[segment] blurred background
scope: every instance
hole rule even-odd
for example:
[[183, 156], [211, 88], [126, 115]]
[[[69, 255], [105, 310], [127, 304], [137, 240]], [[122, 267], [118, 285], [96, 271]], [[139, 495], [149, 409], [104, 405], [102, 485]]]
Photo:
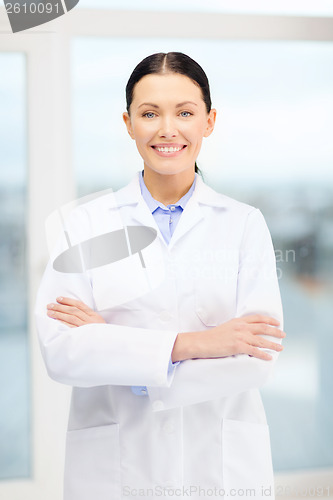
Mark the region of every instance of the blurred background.
[[134, 66], [145, 56], [155, 52], [182, 51], [201, 63], [210, 81], [213, 105], [218, 113], [216, 130], [204, 143], [198, 162], [205, 181], [218, 191], [260, 208], [270, 228], [276, 252], [277, 266], [285, 316], [285, 350], [279, 359], [274, 379], [262, 392], [270, 428], [274, 468], [281, 497], [333, 496], [333, 333], [332, 328], [333, 270], [333, 5], [331, 1], [274, 1], [208, 0], [204, 2], [180, 0], [157, 5], [157, 1], [81, 0], [78, 6], [65, 16], [47, 25], [14, 35], [9, 32], [4, 8], [0, 8], [0, 106], [0, 345], [0, 499], [55, 500], [61, 498], [63, 454], [69, 390], [47, 379], [38, 349], [32, 315], [35, 294], [47, 257], [43, 222], [51, 210], [75, 197], [111, 187], [115, 190], [126, 184], [143, 165], [122, 121], [122, 113], [125, 109], [125, 85]]

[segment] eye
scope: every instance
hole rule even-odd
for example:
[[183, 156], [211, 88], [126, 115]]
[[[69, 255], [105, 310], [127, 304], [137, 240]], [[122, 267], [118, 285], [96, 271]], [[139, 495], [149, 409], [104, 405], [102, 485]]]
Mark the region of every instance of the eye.
[[187, 111], [182, 111], [180, 114], [180, 116], [186, 118], [192, 115], [193, 114]]
[[146, 112], [148, 113], [144, 113], [142, 116], [150, 119], [155, 117], [156, 116], [155, 113], [151, 112]]

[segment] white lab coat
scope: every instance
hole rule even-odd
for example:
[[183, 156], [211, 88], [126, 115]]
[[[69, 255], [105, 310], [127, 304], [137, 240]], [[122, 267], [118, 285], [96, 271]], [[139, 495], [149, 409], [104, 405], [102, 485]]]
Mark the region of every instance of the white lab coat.
[[[170, 374], [167, 369], [177, 332], [203, 330], [234, 318], [255, 313], [270, 315], [282, 322], [282, 311], [271, 238], [263, 217], [259, 210], [215, 192], [198, 177], [194, 193], [186, 206], [170, 242], [167, 246], [141, 194], [137, 175], [130, 184], [115, 194], [118, 211], [105, 196], [78, 209], [72, 223], [72, 237], [78, 241], [119, 228], [119, 213], [123, 224], [152, 226], [159, 232], [156, 241], [167, 273], [159, 277], [151, 289], [140, 295], [140, 283], [154, 282], [154, 276], [144, 276], [155, 254], [148, 248], [142, 252], [147, 268], [143, 270], [138, 254], [113, 264], [84, 273], [68, 274], [55, 271], [48, 265], [38, 293], [36, 316], [41, 349], [49, 375], [55, 380], [73, 386], [67, 439], [64, 500], [117, 500], [125, 498], [158, 498], [162, 497], [201, 498], [230, 496], [248, 498], [274, 498], [269, 432], [259, 390], [271, 376], [277, 353], [272, 351], [273, 361], [264, 361], [244, 354], [216, 359], [185, 360]], [[99, 310], [108, 324], [92, 324], [72, 329], [46, 316], [46, 305], [60, 295], [76, 298]], [[148, 386], [148, 396], [136, 396], [131, 389], [134, 384]], [[127, 290], [131, 299], [124, 303]]]

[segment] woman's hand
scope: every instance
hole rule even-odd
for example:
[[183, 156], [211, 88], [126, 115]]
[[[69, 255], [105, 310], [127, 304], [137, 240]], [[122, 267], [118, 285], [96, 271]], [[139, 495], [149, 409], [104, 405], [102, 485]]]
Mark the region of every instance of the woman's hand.
[[72, 328], [93, 323], [106, 323], [104, 319], [97, 313], [81, 301], [65, 297], [58, 297], [56, 303], [47, 304], [47, 315], [52, 318], [58, 320]]
[[261, 315], [251, 315], [240, 318], [236, 318], [208, 330], [193, 332], [180, 333], [176, 339], [172, 353], [172, 361], [174, 362], [186, 359], [209, 358], [216, 358], [241, 354], [247, 354], [254, 357], [265, 360], [273, 359], [271, 355], [259, 349], [262, 348], [280, 351], [284, 347], [261, 336], [266, 335], [275, 337], [279, 339], [286, 337], [286, 333], [277, 328], [280, 323], [274, 318]]

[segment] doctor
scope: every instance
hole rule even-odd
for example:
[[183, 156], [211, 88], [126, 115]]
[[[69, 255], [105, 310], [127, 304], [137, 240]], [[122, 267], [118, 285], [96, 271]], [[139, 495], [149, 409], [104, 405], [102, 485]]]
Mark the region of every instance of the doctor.
[[[73, 240], [82, 241], [120, 227], [115, 213], [120, 211], [122, 224], [155, 227], [165, 275], [153, 288], [142, 294], [133, 292], [142, 278], [142, 264], [138, 255], [82, 273], [61, 273], [48, 264], [38, 294], [36, 314], [41, 349], [49, 375], [55, 380], [73, 386], [67, 438], [64, 490], [64, 500], [118, 500], [128, 498], [204, 498], [211, 497], [274, 498], [269, 432], [259, 390], [270, 377], [285, 334], [282, 330], [282, 311], [272, 243], [265, 221], [259, 210], [218, 193], [206, 185], [198, 174], [196, 163], [203, 139], [213, 132], [217, 111], [211, 108], [209, 84], [204, 70], [193, 60], [180, 52], [147, 56], [134, 70], [126, 86], [127, 111], [123, 116], [129, 134], [134, 141], [145, 165], [128, 186], [115, 193], [116, 207], [105, 196], [77, 210], [69, 224]], [[153, 258], [148, 248], [142, 252], [148, 272]]]

